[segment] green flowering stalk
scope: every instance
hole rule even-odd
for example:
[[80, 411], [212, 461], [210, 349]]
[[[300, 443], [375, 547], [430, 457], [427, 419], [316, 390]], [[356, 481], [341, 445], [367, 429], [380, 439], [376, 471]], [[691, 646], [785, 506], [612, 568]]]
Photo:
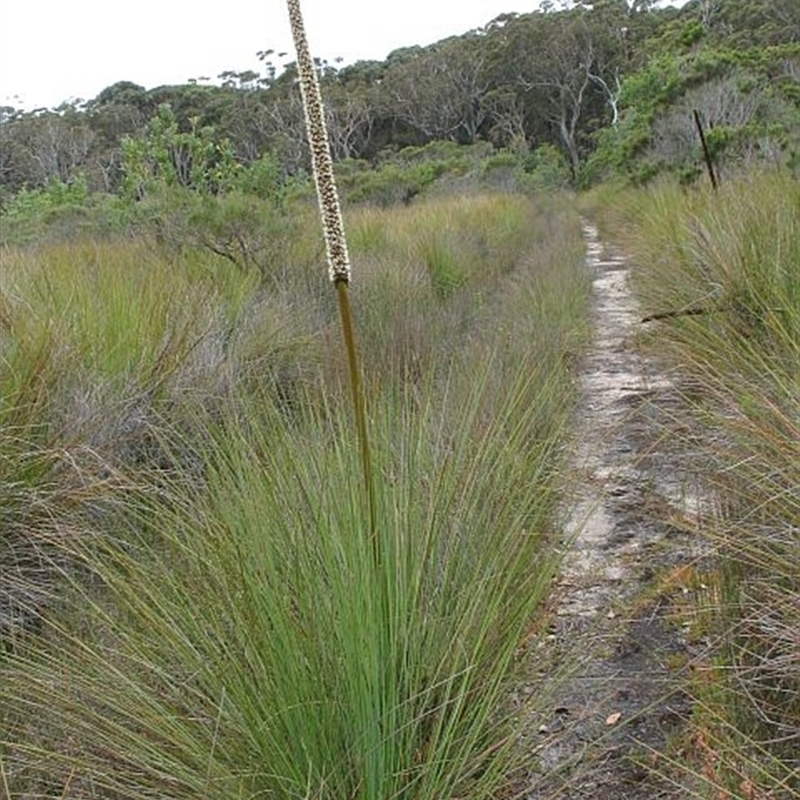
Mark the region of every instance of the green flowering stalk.
[[374, 495], [367, 431], [365, 403], [360, 378], [347, 288], [350, 280], [351, 269], [340, 203], [334, 177], [333, 166], [318, 79], [307, 41], [299, 0], [286, 0], [295, 48], [309, 145], [327, 255], [330, 279], [337, 291], [343, 335], [345, 343], [357, 429], [360, 447], [372, 542], [376, 563], [381, 563], [375, 528]]

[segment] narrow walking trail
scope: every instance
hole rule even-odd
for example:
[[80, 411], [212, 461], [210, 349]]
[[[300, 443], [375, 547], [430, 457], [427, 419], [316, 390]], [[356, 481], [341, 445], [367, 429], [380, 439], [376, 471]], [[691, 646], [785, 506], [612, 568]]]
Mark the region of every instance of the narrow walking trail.
[[658, 773], [667, 741], [681, 731], [690, 709], [675, 672], [686, 659], [686, 647], [680, 627], [668, 620], [664, 595], [656, 587], [666, 574], [699, 555], [685, 531], [693, 525], [672, 524], [702, 514], [702, 505], [687, 473], [681, 469], [686, 459], [664, 433], [663, 419], [678, 409], [678, 396], [669, 377], [635, 348], [641, 317], [629, 286], [627, 259], [606, 249], [593, 226], [584, 224], [588, 264], [593, 280], [592, 317], [595, 338], [581, 370], [572, 462], [573, 479], [564, 499], [567, 550], [560, 578], [546, 660], [567, 673], [530, 745], [533, 754], [525, 797], [531, 800], [548, 798], [610, 800], [677, 800], [688, 795]]

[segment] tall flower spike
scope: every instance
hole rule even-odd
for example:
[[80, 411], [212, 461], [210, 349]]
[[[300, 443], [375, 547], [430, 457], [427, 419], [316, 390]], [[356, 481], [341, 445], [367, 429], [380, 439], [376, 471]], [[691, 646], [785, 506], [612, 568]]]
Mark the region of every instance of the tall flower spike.
[[366, 501], [370, 524], [370, 539], [375, 565], [380, 566], [382, 560], [377, 532], [374, 490], [367, 426], [366, 406], [362, 388], [354, 339], [349, 300], [350, 265], [341, 210], [337, 193], [317, 74], [308, 47], [299, 0], [286, 0], [296, 53], [307, 131], [328, 259], [329, 275], [337, 294], [348, 365], [357, 433], [360, 447]]
[[340, 204], [334, 178], [333, 167], [318, 78], [307, 42], [299, 0], [287, 0], [288, 13], [297, 57], [297, 63], [306, 121], [307, 136], [309, 143], [327, 253], [330, 280], [334, 283], [349, 283], [351, 271]]

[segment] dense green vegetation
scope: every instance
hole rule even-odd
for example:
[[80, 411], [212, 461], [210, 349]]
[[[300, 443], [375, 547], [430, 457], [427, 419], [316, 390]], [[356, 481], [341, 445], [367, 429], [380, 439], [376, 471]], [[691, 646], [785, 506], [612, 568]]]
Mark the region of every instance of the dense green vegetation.
[[[559, 11], [552, 4], [527, 15], [502, 15], [481, 29], [425, 47], [410, 47], [393, 52], [384, 62], [360, 62], [340, 69], [322, 60], [319, 67], [334, 160], [360, 163], [353, 199], [387, 198], [386, 186], [399, 152], [439, 141], [499, 149], [525, 173], [558, 154], [558, 177], [583, 184], [614, 177], [642, 181], [667, 170], [693, 180], [701, 162], [692, 111], [698, 110], [709, 133], [712, 152], [723, 172], [760, 162], [797, 165], [800, 123], [800, 8], [794, 0], [692, 0], [679, 9], [623, 0], [600, 0]], [[151, 163], [177, 186], [225, 188], [230, 166], [252, 168], [268, 158], [283, 180], [305, 180], [309, 165], [303, 130], [303, 114], [294, 64], [273, 64], [271, 53], [261, 53], [262, 69], [225, 72], [218, 86], [200, 83], [147, 89], [125, 81], [108, 87], [93, 99], [30, 113], [5, 107], [0, 118], [0, 185], [3, 209], [17, 191], [46, 189], [54, 184], [83, 184], [92, 192], [119, 194], [133, 178], [129, 170], [133, 150], [142, 164], [141, 139], [160, 124], [162, 133], [174, 124], [180, 134], [171, 144], [168, 159]], [[395, 194], [401, 200], [420, 191], [440, 168], [418, 166]], [[198, 157], [224, 169], [225, 176], [196, 170], [192, 162]], [[169, 106], [172, 116], [164, 126], [164, 106]]]
[[523, 196], [489, 194], [441, 199], [390, 210], [367, 208], [347, 214], [358, 278], [353, 288], [370, 416], [381, 563], [373, 560], [333, 313], [317, 243], [306, 239], [311, 214], [282, 239], [284, 272], [267, 282], [202, 248], [117, 239], [6, 248], [3, 253], [0, 552], [14, 605], [5, 611], [0, 769], [9, 796], [107, 797], [407, 797], [484, 796], [507, 780], [517, 758], [507, 697], [518, 665], [518, 649], [537, 623], [556, 562], [550, 527], [572, 389], [569, 366], [583, 346], [587, 281], [576, 213], [555, 195], [539, 208]]

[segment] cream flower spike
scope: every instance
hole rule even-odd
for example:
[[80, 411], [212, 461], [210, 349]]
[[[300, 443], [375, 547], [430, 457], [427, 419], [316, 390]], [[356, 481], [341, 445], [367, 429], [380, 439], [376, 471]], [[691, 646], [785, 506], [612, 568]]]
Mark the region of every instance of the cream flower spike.
[[306, 120], [307, 133], [312, 159], [312, 166], [322, 220], [323, 234], [325, 239], [330, 279], [333, 283], [349, 283], [351, 270], [340, 203], [334, 177], [333, 167], [318, 78], [307, 42], [299, 0], [287, 0], [288, 13], [297, 57], [297, 65]]

